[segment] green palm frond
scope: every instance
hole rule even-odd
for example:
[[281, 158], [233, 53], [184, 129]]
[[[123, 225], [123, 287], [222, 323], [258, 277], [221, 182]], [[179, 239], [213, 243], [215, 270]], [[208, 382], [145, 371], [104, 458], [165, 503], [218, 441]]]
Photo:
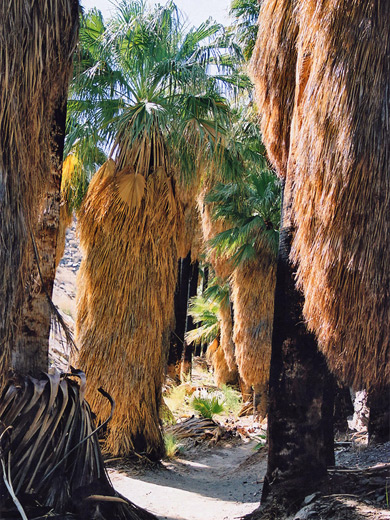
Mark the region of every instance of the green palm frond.
[[246, 61], [249, 61], [253, 51], [257, 36], [257, 22], [260, 8], [258, 0], [232, 0], [230, 7], [230, 15], [234, 18], [232, 30], [235, 40], [237, 41], [241, 48]]
[[[232, 178], [237, 177], [242, 166], [232, 146], [227, 147], [226, 130], [231, 124], [231, 109], [224, 95], [225, 87], [238, 82], [237, 78], [210, 73], [210, 65], [222, 62], [222, 53], [217, 43], [224, 35], [223, 27], [210, 20], [186, 31], [182, 16], [174, 3], [170, 2], [151, 11], [143, 1], [125, 0], [117, 4], [117, 13], [106, 25], [99, 11], [93, 9], [83, 19], [80, 31], [80, 52], [75, 64], [75, 73], [69, 104], [69, 131], [67, 150], [71, 149], [74, 142], [89, 139], [88, 126], [95, 129], [94, 142], [100, 149], [108, 152], [121, 163], [130, 158], [139, 161], [132, 165], [136, 171], [151, 170], [157, 165], [168, 164], [178, 172], [183, 182], [189, 182], [204, 164], [208, 164], [210, 169], [219, 170]], [[158, 151], [165, 157], [135, 152], [138, 147], [151, 148], [150, 143], [161, 143]], [[224, 68], [233, 72], [234, 64], [225, 61], [223, 67], [217, 66], [219, 73]], [[85, 138], [79, 134], [85, 126]], [[78, 127], [77, 136], [71, 131]]]
[[207, 288], [202, 295], [191, 298], [188, 313], [193, 319], [194, 323], [199, 327], [191, 331], [186, 334], [186, 340], [190, 343], [210, 343], [215, 339], [219, 337], [220, 331], [219, 311], [222, 306], [230, 306], [229, 295], [229, 288], [228, 284], [221, 284], [217, 278], [213, 278], [209, 283]]

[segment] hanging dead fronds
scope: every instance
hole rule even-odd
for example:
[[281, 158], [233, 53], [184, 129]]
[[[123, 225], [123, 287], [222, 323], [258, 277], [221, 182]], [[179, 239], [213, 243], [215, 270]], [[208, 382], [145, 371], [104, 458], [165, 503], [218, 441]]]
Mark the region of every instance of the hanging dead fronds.
[[[103, 385], [117, 401], [117, 410], [106, 437], [105, 450], [117, 456], [136, 451], [155, 459], [162, 457], [163, 447], [158, 414], [170, 330], [173, 323], [173, 305], [177, 271], [177, 229], [180, 224], [180, 202], [176, 196], [172, 201], [167, 195], [167, 186], [174, 181], [171, 174], [161, 167], [147, 176], [144, 195], [137, 210], [123, 201], [118, 192], [118, 178], [110, 163], [102, 167], [93, 179], [80, 213], [79, 228], [84, 257], [80, 269], [76, 332], [80, 351], [79, 362], [94, 387]], [[107, 415], [107, 405], [96, 392], [90, 390], [86, 396], [100, 420]], [[111, 368], [109, 374], [102, 369], [108, 364]]]
[[229, 299], [227, 302], [224, 301], [220, 303], [218, 314], [218, 318], [220, 325], [220, 344], [223, 351], [226, 362], [228, 369], [232, 372], [237, 372], [237, 365], [235, 357], [235, 345], [233, 341], [233, 323]]
[[297, 76], [299, 80], [291, 139], [291, 163], [294, 169], [293, 214], [296, 232], [292, 248], [292, 259], [298, 265], [297, 280], [305, 295], [304, 315], [311, 330], [315, 331], [330, 366], [343, 380], [356, 388], [388, 385], [390, 380], [390, 269], [387, 256], [390, 246], [390, 163], [389, 159], [390, 97], [390, 31], [389, 27], [390, 7], [389, 2], [365, 2], [361, 1], [348, 4], [327, 0], [318, 5], [312, 2], [298, 2], [299, 26]]
[[216, 339], [207, 347], [206, 357], [207, 361], [212, 365], [213, 369], [215, 382], [218, 387], [222, 387], [223, 385], [236, 383], [238, 375], [237, 368], [235, 365], [232, 371], [229, 367], [226, 359], [224, 350], [221, 345], [218, 339]]
[[285, 177], [289, 155], [290, 133], [291, 122], [294, 104], [295, 88], [296, 48], [296, 42], [298, 31], [294, 9], [294, 3], [289, 0], [269, 0], [262, 2], [259, 17], [259, 28], [257, 40], [251, 60], [250, 73], [255, 86], [256, 98], [261, 119], [262, 138], [267, 150], [268, 156], [280, 176]]
[[74, 0], [59, 0], [38, 2], [16, 0], [10, 3], [0, 3], [0, 38], [1, 44], [0, 67], [0, 212], [2, 217], [0, 224], [0, 262], [3, 274], [0, 286], [0, 299], [2, 303], [0, 313], [0, 384], [9, 367], [15, 328], [19, 320], [24, 297], [24, 276], [32, 251], [27, 248], [30, 231], [35, 229], [41, 202], [51, 170], [57, 166], [53, 164], [52, 152], [55, 148], [53, 132], [54, 112], [66, 90], [72, 67], [72, 54], [76, 44], [78, 29], [78, 2]]
[[206, 257], [212, 266], [217, 276], [223, 280], [227, 280], [232, 272], [232, 265], [227, 254], [216, 253], [216, 251], [208, 246], [208, 241], [209, 241], [227, 228], [227, 224], [221, 220], [213, 220], [212, 216], [213, 210], [213, 205], [205, 202], [205, 196], [209, 191], [210, 187], [205, 187], [199, 194], [197, 198], [199, 215], [200, 215], [203, 238], [204, 246]]
[[145, 178], [141, 174], [137, 174], [131, 173], [126, 169], [118, 173], [117, 179], [119, 195], [123, 202], [124, 202], [129, 206], [130, 210], [138, 210], [141, 204], [142, 198], [143, 200], [145, 189]]
[[65, 249], [66, 230], [71, 225], [73, 217], [69, 201], [69, 192], [71, 188], [72, 178], [78, 163], [76, 156], [72, 154], [69, 154], [63, 163], [62, 171], [61, 190], [61, 200], [59, 220], [59, 225], [57, 235], [56, 258], [56, 266], [57, 268], [63, 256]]
[[233, 339], [235, 347], [235, 357], [240, 376], [247, 385], [254, 386], [268, 383], [271, 353], [271, 347], [275, 284], [276, 278], [276, 259], [274, 255], [262, 250], [252, 260], [240, 265], [235, 269], [231, 279], [231, 298], [234, 310], [234, 330]]
[[296, 231], [292, 249], [292, 259], [297, 266], [297, 281], [305, 296], [304, 315], [310, 329], [314, 331], [331, 368], [347, 383], [359, 387], [380, 387], [390, 382], [390, 305], [389, 290], [390, 274], [386, 253], [389, 248], [389, 211], [390, 195], [388, 158], [390, 117], [389, 78], [390, 33], [389, 28], [390, 5], [386, 2], [365, 2], [341, 3], [333, 0], [292, 2], [271, 0], [263, 2], [260, 17], [259, 37], [252, 65], [253, 76], [256, 83], [264, 137], [269, 155], [282, 177], [287, 172], [292, 223]]

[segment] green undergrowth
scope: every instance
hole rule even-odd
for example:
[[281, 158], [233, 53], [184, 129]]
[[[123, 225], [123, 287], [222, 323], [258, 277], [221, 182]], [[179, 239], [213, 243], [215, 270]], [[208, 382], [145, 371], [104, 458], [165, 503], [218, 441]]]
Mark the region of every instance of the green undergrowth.
[[194, 397], [191, 403], [194, 410], [198, 412], [201, 416], [205, 418], [212, 419], [214, 415], [220, 414], [224, 411], [224, 407], [222, 403], [215, 397], [210, 398], [208, 397], [204, 398], [200, 397]]
[[172, 458], [181, 453], [182, 449], [183, 449], [178, 440], [173, 434], [169, 433], [165, 433], [164, 436], [164, 441], [166, 453], [166, 457], [168, 458]]

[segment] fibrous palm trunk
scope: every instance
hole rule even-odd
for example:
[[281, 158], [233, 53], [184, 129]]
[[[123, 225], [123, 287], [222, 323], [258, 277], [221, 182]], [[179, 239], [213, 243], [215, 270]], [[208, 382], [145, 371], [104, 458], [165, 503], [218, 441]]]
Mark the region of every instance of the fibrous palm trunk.
[[[36, 355], [36, 345], [24, 344], [22, 337], [34, 334], [27, 322], [24, 332], [23, 310], [28, 306], [28, 284], [33, 258], [30, 234], [37, 234], [38, 220], [50, 175], [58, 166], [52, 156], [55, 151], [55, 133], [60, 130], [55, 126], [56, 110], [64, 101], [64, 94], [72, 66], [72, 54], [77, 36], [78, 4], [77, 0], [61, 0], [38, 2], [16, 0], [10, 4], [2, 3], [0, 7], [0, 38], [2, 42], [2, 52], [0, 58], [0, 210], [0, 264], [2, 268], [2, 278], [0, 286], [0, 378], [5, 378], [9, 369], [36, 373], [43, 368], [47, 368], [47, 355], [40, 346]], [[34, 353], [27, 350], [32, 346]]]
[[28, 269], [29, 273], [25, 287], [25, 297], [20, 316], [21, 324], [15, 336], [15, 345], [13, 351], [13, 366], [18, 372], [35, 376], [48, 369], [48, 356], [50, 327], [52, 314], [49, 299], [52, 295], [56, 268], [57, 240], [60, 221], [61, 187], [61, 180], [66, 114], [66, 92], [64, 92], [60, 99], [59, 105], [55, 111], [53, 129], [54, 140], [52, 156], [53, 160], [52, 170], [48, 176], [46, 191], [34, 237], [30, 239], [35, 241], [30, 247], [29, 264]]

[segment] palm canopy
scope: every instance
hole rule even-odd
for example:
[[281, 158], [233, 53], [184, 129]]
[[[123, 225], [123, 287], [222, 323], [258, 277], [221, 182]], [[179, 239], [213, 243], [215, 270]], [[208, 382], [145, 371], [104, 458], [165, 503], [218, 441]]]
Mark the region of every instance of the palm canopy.
[[116, 16], [106, 26], [99, 11], [93, 10], [84, 18], [80, 31], [81, 49], [75, 68], [75, 75], [69, 107], [67, 151], [82, 154], [81, 162], [87, 166], [89, 158], [83, 143], [92, 141], [89, 129], [94, 128], [94, 147], [110, 151], [110, 155], [116, 160], [118, 172], [131, 164], [135, 174], [147, 175], [159, 168], [174, 169], [184, 181], [193, 178], [194, 173], [204, 164], [217, 160], [223, 131], [229, 120], [228, 104], [221, 94], [221, 74], [210, 75], [209, 63], [216, 63], [220, 52], [216, 44], [223, 31], [222, 27], [210, 20], [186, 32], [180, 12], [172, 2], [163, 7], [159, 6], [150, 12], [143, 1], [124, 1], [118, 5]]
[[280, 184], [275, 175], [269, 168], [265, 159], [265, 151], [261, 141], [261, 136], [250, 110], [236, 110], [235, 121], [230, 130], [230, 139], [239, 153], [245, 168], [245, 173], [240, 177], [229, 182], [217, 182], [205, 197], [205, 202], [212, 205], [212, 218], [224, 222], [224, 230], [211, 239], [208, 245], [219, 254], [223, 254], [232, 261], [233, 268], [246, 261], [253, 259], [260, 251], [265, 251], [276, 257], [279, 235], [281, 192]]

